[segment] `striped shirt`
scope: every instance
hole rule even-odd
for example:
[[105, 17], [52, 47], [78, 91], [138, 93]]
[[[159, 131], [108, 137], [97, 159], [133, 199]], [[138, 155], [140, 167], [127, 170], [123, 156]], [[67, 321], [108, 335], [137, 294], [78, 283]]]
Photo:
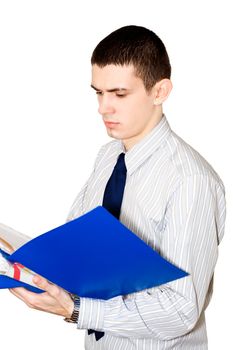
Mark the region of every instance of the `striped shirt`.
[[[82, 297], [77, 328], [82, 329], [93, 329], [105, 332], [105, 336], [96, 342], [94, 334], [85, 336], [85, 350], [144, 350], [207, 349], [207, 337], [204, 312], [212, 295], [213, 275], [218, 255], [218, 246], [224, 234], [225, 214], [225, 203], [224, 186], [218, 175], [202, 156], [172, 131], [164, 115], [160, 122], [141, 140], [125, 153], [127, 176], [120, 217], [120, 221], [170, 262], [188, 272], [189, 276], [160, 286], [124, 296], [118, 296], [107, 301]], [[126, 152], [121, 140], [113, 140], [102, 147], [97, 156], [92, 174], [74, 202], [67, 220], [73, 219], [84, 214], [102, 203], [105, 187], [120, 153]]]

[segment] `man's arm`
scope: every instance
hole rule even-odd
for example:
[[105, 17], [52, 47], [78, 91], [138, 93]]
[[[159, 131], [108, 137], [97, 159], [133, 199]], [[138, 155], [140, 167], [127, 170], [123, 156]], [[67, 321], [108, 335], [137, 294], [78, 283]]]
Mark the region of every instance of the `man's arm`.
[[[61, 288], [55, 285], [48, 282], [47, 280], [40, 276], [35, 276], [32, 281], [40, 288], [46, 292], [39, 294], [31, 292], [24, 288], [18, 288], [10, 289], [11, 293], [13, 294], [24, 302], [30, 307], [39, 310], [63, 316], [66, 318], [70, 318], [74, 308], [74, 303], [70, 295]], [[84, 214], [84, 210], [83, 205], [86, 190], [95, 172], [95, 168], [104, 150], [105, 145], [100, 148], [100, 149], [97, 155], [92, 173], [91, 174], [79, 193], [78, 194], [71, 208], [68, 216], [67, 221], [69, 221]]]
[[191, 274], [187, 277], [159, 287], [137, 293], [126, 297], [120, 296], [107, 301], [85, 298], [81, 298], [81, 305], [79, 314], [78, 329], [88, 328], [110, 332], [115, 336], [143, 338], [148, 337], [154, 337], [162, 340], [166, 340], [181, 336], [189, 332], [196, 324], [205, 305], [207, 295], [217, 259], [218, 251], [218, 244], [223, 234], [225, 218], [225, 211], [224, 188], [214, 180], [201, 175], [187, 177], [180, 186], [173, 194], [168, 204], [165, 219], [166, 224], [161, 236], [162, 244], [160, 248], [161, 255]]

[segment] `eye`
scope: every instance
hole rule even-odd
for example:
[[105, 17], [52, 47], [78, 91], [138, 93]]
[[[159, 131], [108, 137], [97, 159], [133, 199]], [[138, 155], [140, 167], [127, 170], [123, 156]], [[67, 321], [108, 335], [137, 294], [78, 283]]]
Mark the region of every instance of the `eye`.
[[97, 96], [98, 95], [102, 95], [103, 94], [102, 91], [96, 91]]
[[126, 97], [126, 94], [116, 94], [116, 96], [121, 98]]

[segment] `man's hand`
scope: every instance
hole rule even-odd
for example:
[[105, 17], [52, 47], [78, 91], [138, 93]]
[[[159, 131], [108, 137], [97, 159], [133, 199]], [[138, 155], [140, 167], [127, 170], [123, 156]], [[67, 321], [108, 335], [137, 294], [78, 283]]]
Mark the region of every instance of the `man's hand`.
[[45, 279], [40, 276], [35, 276], [32, 281], [41, 289], [46, 291], [40, 294], [31, 292], [26, 289], [21, 287], [10, 289], [10, 292], [23, 301], [31, 308], [39, 310], [69, 318], [72, 314], [74, 306], [74, 303], [69, 294], [59, 287], [50, 283]]

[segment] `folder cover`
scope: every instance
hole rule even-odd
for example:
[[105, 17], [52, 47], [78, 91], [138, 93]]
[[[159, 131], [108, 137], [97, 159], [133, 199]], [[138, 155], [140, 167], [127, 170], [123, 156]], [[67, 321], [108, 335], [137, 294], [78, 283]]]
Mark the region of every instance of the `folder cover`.
[[[119, 221], [102, 206], [99, 206], [80, 217], [30, 240], [7, 257], [9, 261], [19, 263], [63, 288], [69, 292], [80, 296], [107, 300], [119, 295], [124, 295], [164, 284], [188, 275], [188, 273], [180, 269], [163, 258], [154, 250]], [[21, 286], [22, 282], [0, 275], [0, 288], [9, 288]], [[35, 288], [27, 286], [34, 291], [40, 291]]]

